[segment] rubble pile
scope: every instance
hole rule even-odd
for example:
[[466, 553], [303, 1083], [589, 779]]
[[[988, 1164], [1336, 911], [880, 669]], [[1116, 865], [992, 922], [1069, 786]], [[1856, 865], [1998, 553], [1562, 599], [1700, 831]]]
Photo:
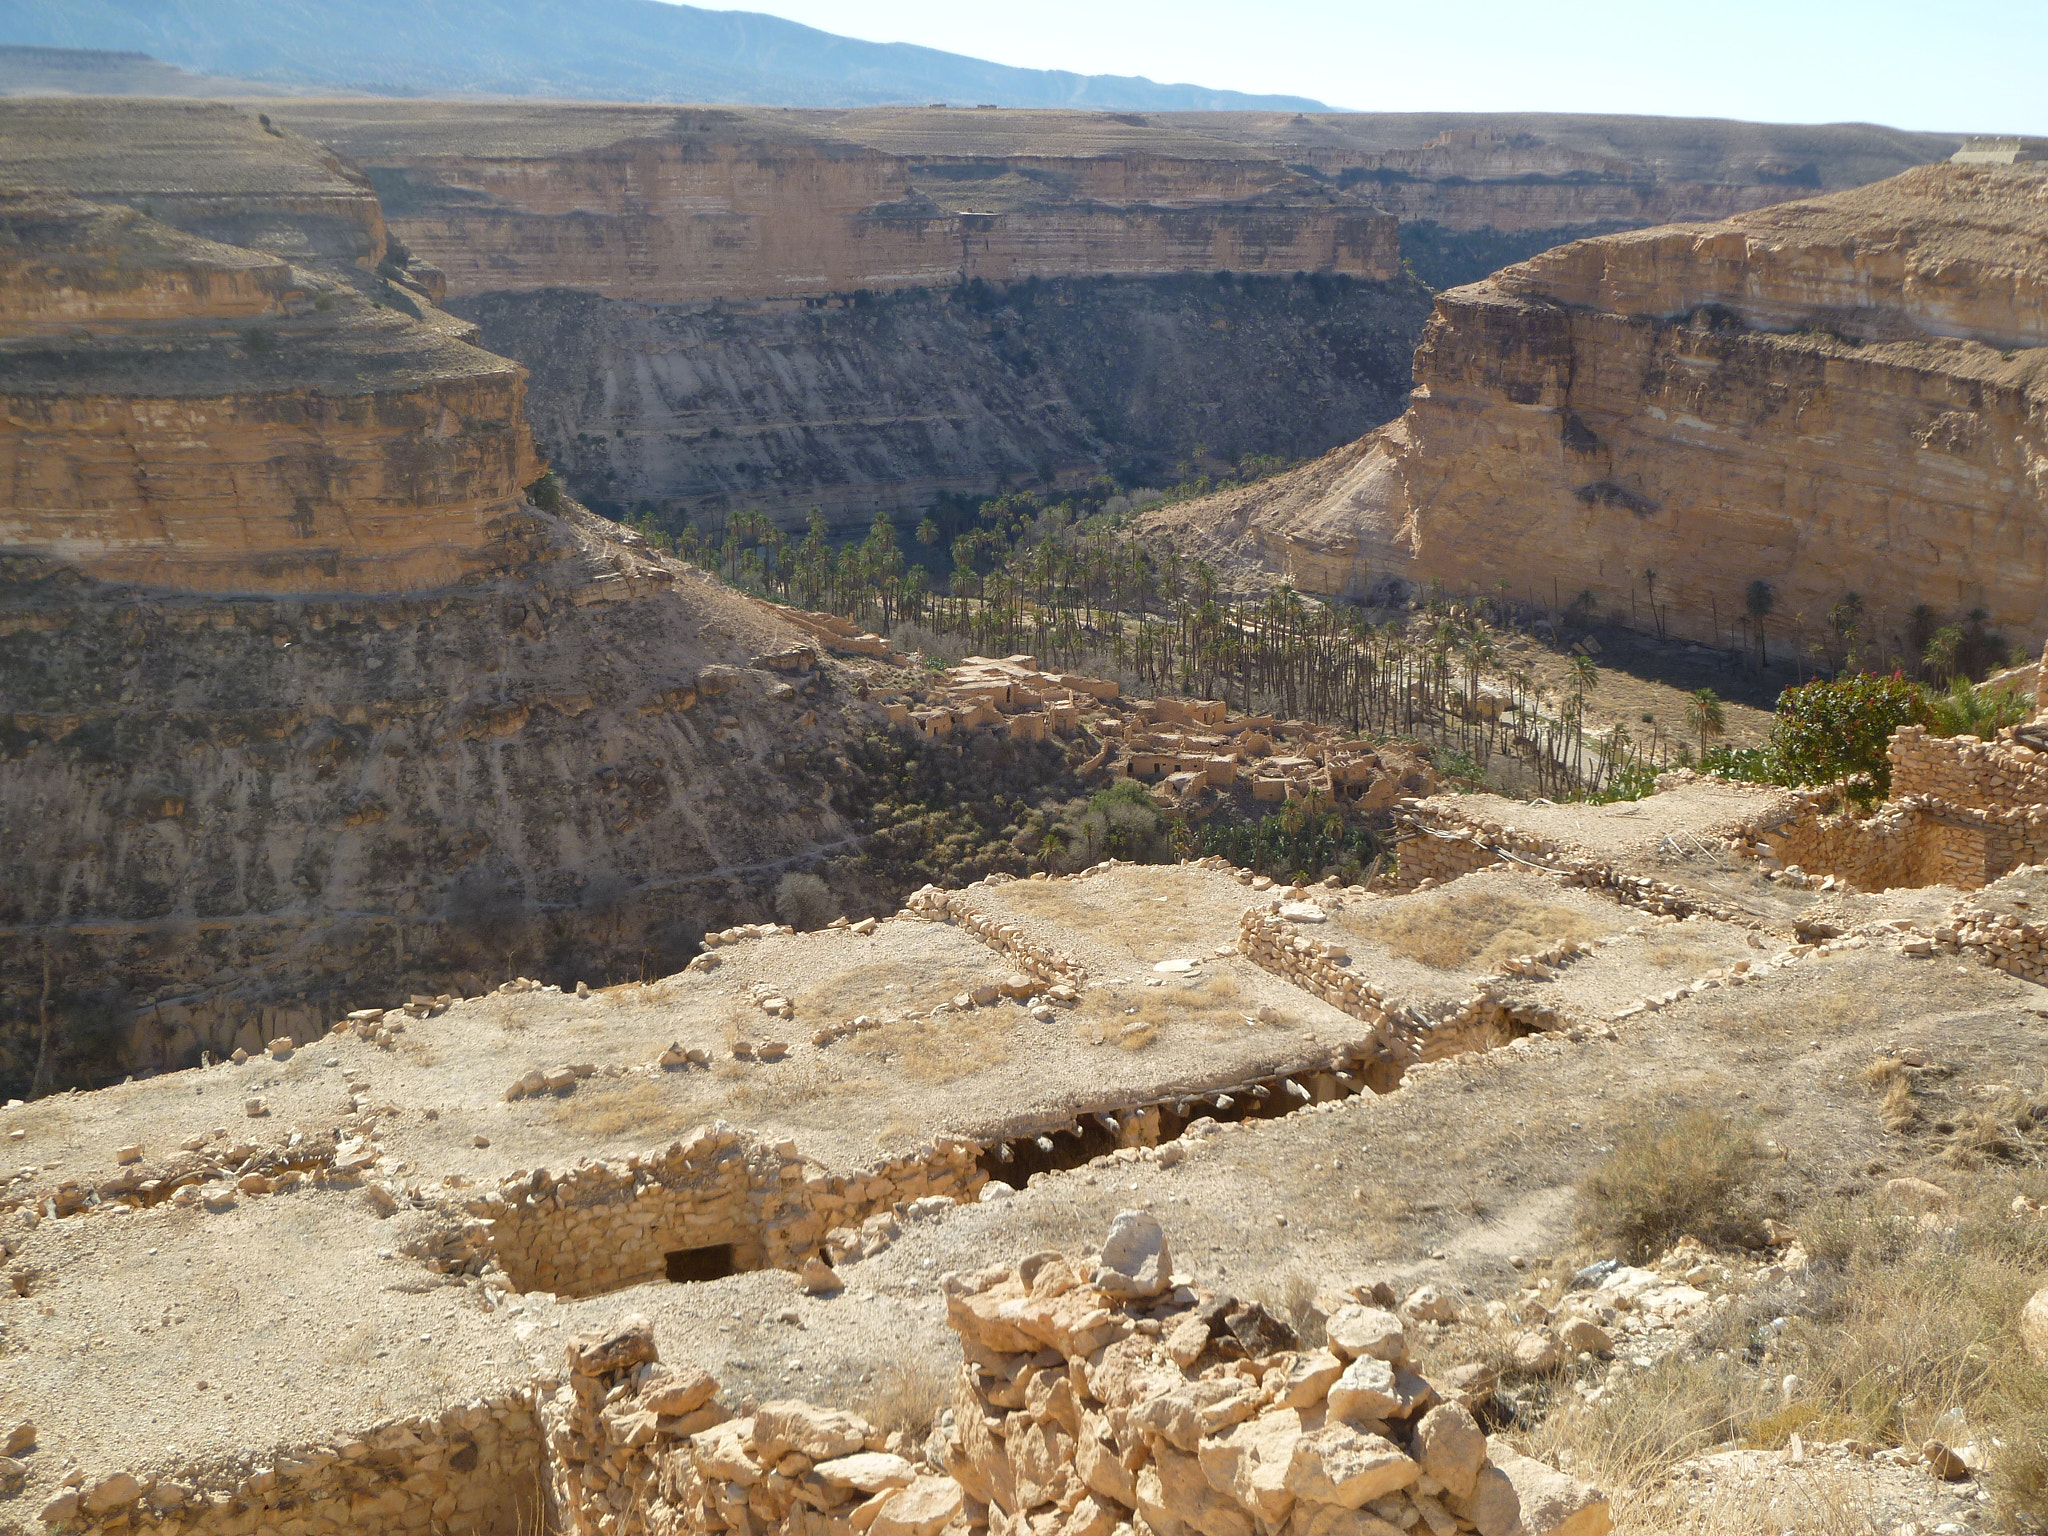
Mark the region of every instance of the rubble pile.
[[629, 1317], [613, 1336], [570, 1344], [565, 1381], [540, 1400], [552, 1471], [552, 1503], [562, 1531], [628, 1536], [731, 1532], [747, 1536], [941, 1536], [1118, 1536], [1147, 1530], [1159, 1536], [1391, 1536], [1423, 1529], [1433, 1536], [1605, 1536], [1612, 1524], [1603, 1494], [1488, 1437], [1480, 1423], [1493, 1375], [1476, 1364], [1428, 1381], [1410, 1361], [1405, 1330], [1456, 1311], [1432, 1286], [1419, 1289], [1398, 1316], [1386, 1288], [1328, 1294], [1327, 1343], [1311, 1347], [1264, 1307], [1178, 1282], [1163, 1229], [1151, 1216], [1131, 1210], [1115, 1218], [1099, 1255], [1046, 1254], [941, 1281], [964, 1358], [950, 1408], [924, 1443], [882, 1431], [856, 1414], [786, 1399], [759, 1403], [736, 1415], [715, 1402], [716, 1384], [701, 1370], [662, 1366], [651, 1325]]
[[1012, 739], [1038, 741], [1087, 733], [1099, 744], [1086, 767], [1154, 784], [1156, 795], [1180, 805], [1198, 804], [1213, 793], [1247, 791], [1251, 800], [1277, 802], [1315, 797], [1369, 811], [1389, 809], [1402, 797], [1434, 793], [1435, 775], [1425, 758], [1404, 748], [1350, 738], [1338, 727], [1231, 712], [1224, 701], [1180, 698], [1124, 699], [1115, 681], [1039, 670], [1036, 657], [1020, 654], [1004, 658], [970, 657], [946, 673], [933, 698], [921, 706], [903, 698], [885, 701], [891, 721], [915, 727], [927, 740], [947, 739], [960, 732], [996, 728]]

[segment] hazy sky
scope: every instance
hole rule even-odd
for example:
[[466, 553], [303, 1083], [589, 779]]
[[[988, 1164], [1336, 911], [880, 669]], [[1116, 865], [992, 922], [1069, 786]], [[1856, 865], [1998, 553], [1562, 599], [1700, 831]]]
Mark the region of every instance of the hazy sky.
[[2048, 0], [1575, 0], [1545, 5], [1523, 0], [1385, 3], [1381, 0], [1023, 0], [757, 0], [715, 8], [763, 11], [857, 38], [916, 43], [1013, 65], [1132, 75], [1248, 91], [1296, 93], [1357, 110], [1547, 110], [1689, 115], [1806, 122], [1862, 120], [1909, 128], [2048, 133]]

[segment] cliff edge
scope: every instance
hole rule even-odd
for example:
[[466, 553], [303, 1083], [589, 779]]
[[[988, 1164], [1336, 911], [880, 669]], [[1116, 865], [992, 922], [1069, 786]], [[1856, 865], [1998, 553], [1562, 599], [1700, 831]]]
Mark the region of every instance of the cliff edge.
[[1908, 619], [1922, 604], [1944, 621], [1977, 610], [2014, 640], [2035, 645], [2048, 629], [2048, 467], [2048, 171], [1939, 164], [1866, 187], [1712, 222], [1580, 240], [1439, 297], [1415, 361], [1416, 388], [1403, 418], [1307, 467], [1264, 484], [1153, 513], [1149, 527], [1181, 535], [1243, 580], [1288, 579], [1309, 590], [1347, 596], [1432, 581], [1554, 604], [1586, 601], [1627, 621], [1654, 600], [1668, 631], [1711, 643], [1737, 645], [1757, 627], [1804, 643], [1851, 615], [1867, 645], [1902, 645]]

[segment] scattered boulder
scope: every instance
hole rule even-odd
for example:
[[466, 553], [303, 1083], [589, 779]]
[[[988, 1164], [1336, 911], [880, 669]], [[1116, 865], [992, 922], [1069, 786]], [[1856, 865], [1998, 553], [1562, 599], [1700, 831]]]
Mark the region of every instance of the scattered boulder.
[[1461, 1314], [1455, 1296], [1432, 1284], [1424, 1284], [1411, 1293], [1401, 1307], [1402, 1316], [1411, 1322], [1456, 1323]]
[[1104, 1294], [1121, 1297], [1156, 1297], [1171, 1287], [1172, 1263], [1163, 1228], [1156, 1218], [1143, 1211], [1129, 1210], [1118, 1213], [1111, 1223], [1092, 1282]]
[[2043, 1285], [2030, 1298], [2021, 1310], [2019, 1328], [2021, 1339], [2028, 1353], [2038, 1366], [2048, 1367], [2048, 1285]]
[[1347, 1304], [1332, 1315], [1326, 1323], [1326, 1335], [1332, 1349], [1342, 1357], [1354, 1360], [1366, 1357], [1396, 1363], [1406, 1358], [1407, 1352], [1404, 1328], [1399, 1317], [1386, 1310]]

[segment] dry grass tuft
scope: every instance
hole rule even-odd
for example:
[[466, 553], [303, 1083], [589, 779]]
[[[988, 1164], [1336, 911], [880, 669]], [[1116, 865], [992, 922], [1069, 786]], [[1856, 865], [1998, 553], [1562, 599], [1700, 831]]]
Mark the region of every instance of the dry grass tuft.
[[950, 1373], [933, 1361], [907, 1355], [883, 1369], [854, 1405], [856, 1411], [884, 1434], [901, 1432], [919, 1442], [925, 1437], [951, 1397], [952, 1381]]
[[1238, 978], [1225, 970], [1214, 970], [1183, 980], [1176, 979], [1161, 987], [1089, 995], [1088, 1002], [1071, 1016], [1077, 1036], [1090, 1043], [1111, 1043], [1128, 1052], [1145, 1049], [1171, 1030], [1192, 1026], [1232, 1033], [1244, 1030], [1248, 1010]]
[[770, 1111], [791, 1109], [831, 1097], [846, 1080], [846, 1074], [829, 1060], [809, 1057], [763, 1065], [746, 1072], [727, 1093], [726, 1102], [734, 1110]]
[[1587, 941], [1612, 929], [1570, 905], [1542, 901], [1516, 891], [1492, 889], [1467, 894], [1453, 889], [1402, 898], [1370, 908], [1361, 925], [1363, 931], [1399, 954], [1434, 969], [1491, 971], [1508, 958], [1539, 952], [1566, 941]]
[[844, 1044], [856, 1057], [887, 1066], [890, 1071], [914, 1081], [934, 1084], [947, 1083], [1009, 1061], [1017, 1031], [1029, 1022], [1027, 1014], [1009, 1004], [943, 1014], [931, 1019], [892, 1022], [854, 1035]]
[[[2048, 1372], [2031, 1360], [2016, 1334], [2020, 1310], [2048, 1270], [2048, 1220], [2010, 1213], [2016, 1193], [2038, 1198], [2048, 1184], [2043, 1174], [1994, 1168], [1956, 1186], [1953, 1224], [1925, 1224], [1886, 1208], [1877, 1192], [1829, 1198], [1799, 1212], [1794, 1222], [1815, 1267], [1798, 1281], [1755, 1291], [1709, 1325], [1694, 1348], [1613, 1384], [1594, 1404], [1563, 1394], [1525, 1440], [1525, 1448], [1573, 1467], [1610, 1488], [1622, 1527], [1647, 1533], [1793, 1529], [1848, 1535], [1866, 1518], [1885, 1530], [1884, 1512], [1833, 1487], [1818, 1467], [1769, 1487], [1784, 1502], [1763, 1525], [1740, 1502], [1672, 1481], [1675, 1465], [1725, 1443], [1776, 1451], [1798, 1434], [1809, 1443], [1845, 1439], [1915, 1449], [1932, 1437], [1959, 1451], [1973, 1442], [1989, 1461], [1980, 1481], [1994, 1497], [2001, 1529], [2038, 1531], [2048, 1526]], [[1789, 1400], [1777, 1388], [1786, 1375], [1799, 1378]], [[1888, 1088], [1895, 1076], [1877, 1071], [1870, 1086]]]
[[585, 1079], [574, 1091], [553, 1106], [550, 1117], [555, 1124], [572, 1128], [579, 1134], [603, 1140], [629, 1137], [657, 1141], [669, 1139], [683, 1130], [685, 1116], [669, 1105], [657, 1082], [641, 1077], [621, 1080]]
[[1220, 934], [1234, 934], [1245, 893], [1191, 889], [1182, 871], [1170, 866], [1118, 870], [1114, 876], [1079, 882], [1018, 882], [1002, 887], [998, 903], [1022, 917], [1042, 919], [1050, 927], [1085, 932], [1092, 941], [1113, 943], [1127, 950], [1134, 959], [1150, 963], [1184, 954], [1208, 953]]
[[1753, 1194], [1758, 1171], [1758, 1147], [1752, 1130], [1702, 1108], [1664, 1125], [1631, 1130], [1618, 1137], [1613, 1152], [1579, 1185], [1579, 1224], [1582, 1236], [1599, 1247], [1639, 1260], [1654, 1256], [1688, 1233], [1709, 1244], [1749, 1244], [1758, 1234], [1760, 1214], [1754, 1207]]

